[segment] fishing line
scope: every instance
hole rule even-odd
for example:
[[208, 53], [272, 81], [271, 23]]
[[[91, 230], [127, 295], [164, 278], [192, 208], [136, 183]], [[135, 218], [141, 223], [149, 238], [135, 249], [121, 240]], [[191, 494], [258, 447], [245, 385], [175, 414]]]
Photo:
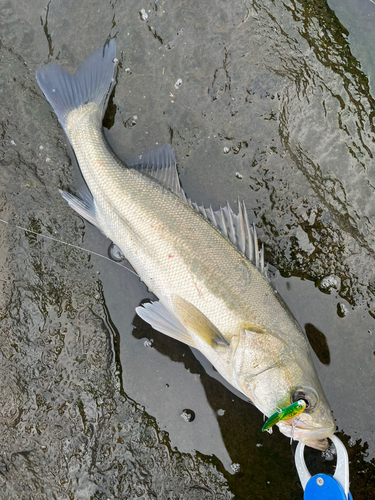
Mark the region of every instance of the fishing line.
[[138, 277], [139, 277], [135, 272], [120, 263], [113, 260], [106, 256], [96, 252], [77, 245], [72, 244], [51, 236], [35, 232], [35, 231], [31, 230], [15, 224], [11, 223], [0, 218], [0, 222], [15, 228], [32, 234], [38, 237], [41, 237], [59, 243], [66, 245], [75, 249], [81, 250], [88, 253], [102, 258], [109, 261], [114, 264], [118, 265]]

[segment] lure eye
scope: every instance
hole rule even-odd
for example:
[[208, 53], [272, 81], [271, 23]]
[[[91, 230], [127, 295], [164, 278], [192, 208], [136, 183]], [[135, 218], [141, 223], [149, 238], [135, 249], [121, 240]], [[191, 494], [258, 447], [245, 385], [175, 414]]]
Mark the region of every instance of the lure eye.
[[311, 388], [297, 388], [293, 394], [292, 393], [291, 402], [293, 403], [299, 400], [303, 400], [306, 404], [306, 407], [305, 412], [310, 412], [314, 410], [317, 405], [318, 401], [318, 396], [316, 392]]

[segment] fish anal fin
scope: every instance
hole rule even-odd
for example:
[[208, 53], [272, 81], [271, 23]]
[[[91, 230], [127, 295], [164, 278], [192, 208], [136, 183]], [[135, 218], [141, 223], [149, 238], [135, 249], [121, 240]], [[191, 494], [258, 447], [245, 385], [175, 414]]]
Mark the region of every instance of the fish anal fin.
[[152, 302], [150, 303], [146, 303], [136, 308], [137, 313], [144, 321], [148, 323], [156, 330], [168, 336], [184, 343], [192, 347], [195, 347], [194, 343], [185, 327], [165, 308], [161, 302]]
[[221, 346], [226, 347], [230, 344], [223, 336], [215, 325], [197, 308], [192, 304], [179, 296], [175, 295], [173, 298], [173, 305], [176, 313], [179, 319], [188, 330], [192, 331], [194, 334], [213, 348]]
[[67, 202], [71, 208], [89, 222], [101, 230], [99, 223], [96, 217], [95, 209], [94, 200], [91, 193], [81, 193], [81, 196], [76, 196], [66, 191], [58, 190], [62, 196]]

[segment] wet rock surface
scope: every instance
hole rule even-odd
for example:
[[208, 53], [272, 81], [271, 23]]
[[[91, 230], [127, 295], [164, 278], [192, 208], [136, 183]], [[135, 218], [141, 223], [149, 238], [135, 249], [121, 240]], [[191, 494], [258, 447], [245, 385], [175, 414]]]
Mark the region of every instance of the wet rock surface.
[[[58, 195], [57, 188], [79, 187], [80, 179], [64, 135], [36, 83], [33, 72], [42, 64], [55, 60], [72, 71], [109, 36], [116, 36], [120, 64], [116, 87], [104, 120], [108, 142], [122, 159], [131, 158], [159, 143], [170, 142], [175, 149], [182, 186], [192, 199], [216, 206], [243, 198], [266, 250], [267, 260], [289, 280], [276, 279], [276, 284], [306, 331], [320, 361], [317, 367], [338, 422], [339, 431], [351, 457], [351, 490], [355, 499], [374, 495], [374, 425], [372, 415], [374, 395], [374, 255], [374, 103], [366, 76], [348, 46], [347, 31], [324, 1], [236, 2], [107, 2], [11, 2], [4, 3], [0, 25], [1, 180], [0, 217], [13, 224], [0, 226], [0, 358], [0, 418], [1, 424], [0, 499], [200, 498], [300, 498], [302, 493], [294, 470], [292, 453], [284, 436], [261, 436], [262, 415], [207, 374], [188, 348], [165, 338], [134, 317], [134, 308], [150, 294], [136, 278], [77, 249], [35, 236], [36, 232], [105, 254], [108, 242], [76, 216]], [[209, 412], [183, 395], [170, 398], [177, 407], [172, 425], [165, 423], [161, 407], [173, 389], [175, 367], [182, 366], [186, 392], [192, 391], [198, 378], [207, 397]], [[331, 461], [312, 453], [308, 464], [319, 471], [333, 472]], [[206, 452], [183, 452], [200, 429]], [[229, 457], [227, 466], [213, 445], [220, 433]], [[188, 424], [180, 417], [186, 407], [196, 415]], [[297, 277], [314, 283], [317, 287], [304, 285]], [[205, 413], [208, 427], [200, 427]]]

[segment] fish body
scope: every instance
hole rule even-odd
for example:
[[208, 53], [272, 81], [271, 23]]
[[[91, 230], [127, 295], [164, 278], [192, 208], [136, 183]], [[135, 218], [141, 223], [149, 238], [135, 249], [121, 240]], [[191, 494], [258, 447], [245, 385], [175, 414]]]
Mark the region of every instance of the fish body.
[[72, 76], [56, 65], [42, 67], [37, 72], [37, 80], [46, 97], [53, 107], [71, 143], [89, 191], [78, 198], [68, 193], [62, 193], [72, 208], [96, 226], [119, 247], [147, 287], [158, 297], [159, 301], [137, 308], [137, 313], [158, 330], [200, 350], [226, 380], [243, 393], [267, 416], [301, 399], [306, 400], [306, 408], [295, 425], [290, 420], [277, 423], [283, 433], [318, 449], [326, 449], [328, 438], [335, 430], [332, 414], [315, 370], [304, 333], [267, 278], [265, 269], [258, 251], [255, 230], [249, 225], [244, 204], [238, 203], [238, 216], [228, 206], [217, 212], [197, 206], [187, 199], [178, 182], [173, 149], [169, 146], [158, 147], [124, 166], [109, 148], [102, 134], [102, 118], [116, 72], [116, 44], [112, 39], [107, 45], [93, 53]]

